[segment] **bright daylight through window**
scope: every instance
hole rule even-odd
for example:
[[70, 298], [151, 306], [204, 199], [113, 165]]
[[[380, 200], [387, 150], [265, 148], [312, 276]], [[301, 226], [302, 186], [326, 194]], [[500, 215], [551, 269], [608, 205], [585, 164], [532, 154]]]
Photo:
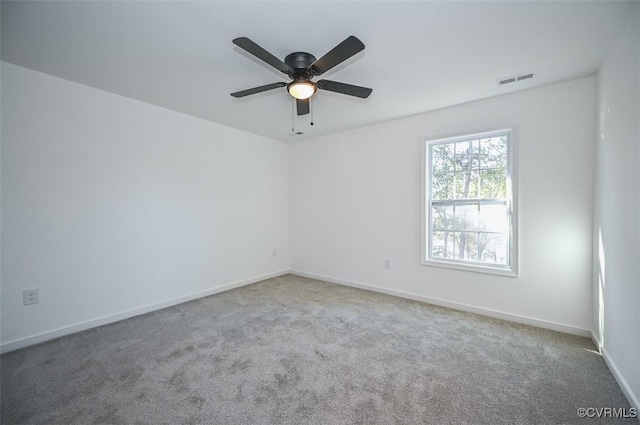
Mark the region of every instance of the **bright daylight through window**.
[[426, 141], [425, 176], [425, 197], [424, 264], [466, 269], [500, 274], [515, 275], [515, 244], [512, 155], [512, 131], [508, 129], [487, 133], [445, 139]]

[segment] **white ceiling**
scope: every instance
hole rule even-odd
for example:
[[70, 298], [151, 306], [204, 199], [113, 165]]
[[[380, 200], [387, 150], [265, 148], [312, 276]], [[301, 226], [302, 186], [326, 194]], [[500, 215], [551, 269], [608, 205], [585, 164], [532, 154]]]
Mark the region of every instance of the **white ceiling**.
[[[236, 1], [230, 2], [157, 2], [153, 1], [101, 2], [2, 2], [2, 57], [4, 61], [271, 138], [286, 141], [298, 140], [524, 89], [595, 74], [631, 7], [631, 3], [606, 1], [550, 2], [341, 1], [335, 2], [318, 0], [311, 2]], [[296, 119], [296, 131], [304, 131], [304, 136], [291, 136], [292, 100], [284, 88], [240, 99], [232, 98], [229, 93], [286, 79], [283, 75], [231, 44], [232, 39], [245, 35], [281, 59], [293, 51], [305, 51], [320, 57], [349, 35], [358, 36], [367, 49], [321, 77], [374, 88], [373, 95], [364, 100], [321, 90], [312, 100], [315, 125], [309, 126], [309, 115]], [[496, 79], [532, 71], [537, 74], [534, 79], [499, 87]]]

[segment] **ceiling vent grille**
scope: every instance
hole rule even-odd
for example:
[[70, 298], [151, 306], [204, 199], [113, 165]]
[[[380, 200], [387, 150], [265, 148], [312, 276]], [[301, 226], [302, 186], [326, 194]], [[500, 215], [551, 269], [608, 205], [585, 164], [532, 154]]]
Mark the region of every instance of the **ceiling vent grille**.
[[534, 76], [533, 72], [528, 74], [525, 74], [517, 77], [517, 80], [520, 81], [527, 79], [533, 78]]
[[531, 72], [531, 73], [522, 74], [520, 75], [507, 77], [497, 80], [498, 85], [503, 85], [521, 81], [534, 78], [535, 77], [535, 73]]
[[516, 78], [514, 77], [511, 77], [507, 78], [498, 80], [498, 84], [501, 85], [512, 83], [516, 81]]

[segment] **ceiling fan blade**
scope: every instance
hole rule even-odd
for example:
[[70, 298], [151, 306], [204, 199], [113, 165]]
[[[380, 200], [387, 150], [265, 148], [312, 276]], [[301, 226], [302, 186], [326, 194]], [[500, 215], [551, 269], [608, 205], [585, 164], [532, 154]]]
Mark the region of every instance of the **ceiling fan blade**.
[[361, 51], [364, 50], [365, 46], [356, 36], [350, 36], [343, 41], [315, 62], [309, 67], [310, 71], [316, 75], [321, 75]]
[[317, 87], [321, 89], [361, 98], [367, 98], [371, 94], [373, 90], [369, 88], [338, 82], [329, 80], [319, 80], [317, 83]]
[[297, 114], [298, 116], [308, 114], [310, 113], [310, 100], [308, 99], [296, 99], [297, 110]]
[[286, 86], [287, 84], [284, 82], [277, 82], [279, 83], [274, 83], [256, 87], [249, 89], [232, 93], [231, 92], [231, 96], [239, 98], [255, 94], [274, 89]]
[[258, 58], [275, 68], [284, 73], [289, 73], [292, 69], [292, 68], [270, 53], [248, 38], [246, 37], [241, 37], [233, 40], [233, 43]]

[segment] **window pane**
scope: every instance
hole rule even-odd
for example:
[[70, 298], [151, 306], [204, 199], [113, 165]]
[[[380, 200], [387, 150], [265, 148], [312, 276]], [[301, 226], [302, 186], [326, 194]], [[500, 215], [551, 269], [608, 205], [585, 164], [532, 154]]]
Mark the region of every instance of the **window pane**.
[[506, 135], [501, 137], [497, 137], [485, 139], [482, 139], [480, 143], [480, 168], [506, 168], [507, 164], [507, 139]]
[[468, 177], [469, 184], [468, 186], [468, 190], [466, 198], [478, 198], [479, 180], [479, 172], [477, 171], [471, 171], [471, 172]]
[[508, 245], [506, 235], [501, 235], [482, 233], [478, 234], [480, 261], [487, 263], [501, 265], [507, 265], [507, 259]]
[[479, 151], [479, 140], [469, 140], [455, 143], [455, 163], [456, 171], [461, 171], [474, 170], [479, 168], [479, 159], [478, 155]]
[[438, 200], [453, 199], [453, 185], [454, 177], [453, 173], [442, 173], [438, 174], [433, 174], [432, 183], [432, 199]]
[[506, 169], [487, 169], [480, 171], [480, 197], [484, 199], [502, 199], [506, 198]]
[[508, 227], [507, 222], [508, 220], [506, 204], [481, 204], [479, 211], [479, 223], [478, 230], [481, 230], [490, 232], [507, 233], [508, 231]]
[[453, 258], [453, 233], [448, 231], [444, 232], [438, 231], [434, 231], [432, 239], [432, 256], [439, 258]]
[[453, 144], [448, 144], [444, 144], [433, 146], [431, 159], [432, 163], [432, 172], [435, 173], [454, 172], [454, 148]]
[[465, 259], [471, 261], [478, 261], [477, 251], [478, 249], [477, 237], [477, 233], [473, 232], [468, 232], [465, 234], [463, 234], [465, 241]]
[[472, 261], [477, 261], [477, 246], [476, 237], [474, 232], [454, 232], [454, 250], [453, 257], [454, 259]]
[[455, 175], [455, 199], [478, 198], [478, 186], [479, 176], [478, 171], [472, 171], [468, 172], [457, 172]]
[[474, 204], [470, 204], [456, 205], [455, 210], [455, 230], [478, 230], [478, 206], [475, 202]]
[[454, 212], [453, 205], [434, 205], [432, 209], [432, 224], [433, 230], [452, 230], [454, 227]]
[[451, 258], [455, 259], [459, 259], [459, 251], [458, 249], [460, 245], [459, 236], [459, 232], [452, 232], [453, 238], [453, 250]]

